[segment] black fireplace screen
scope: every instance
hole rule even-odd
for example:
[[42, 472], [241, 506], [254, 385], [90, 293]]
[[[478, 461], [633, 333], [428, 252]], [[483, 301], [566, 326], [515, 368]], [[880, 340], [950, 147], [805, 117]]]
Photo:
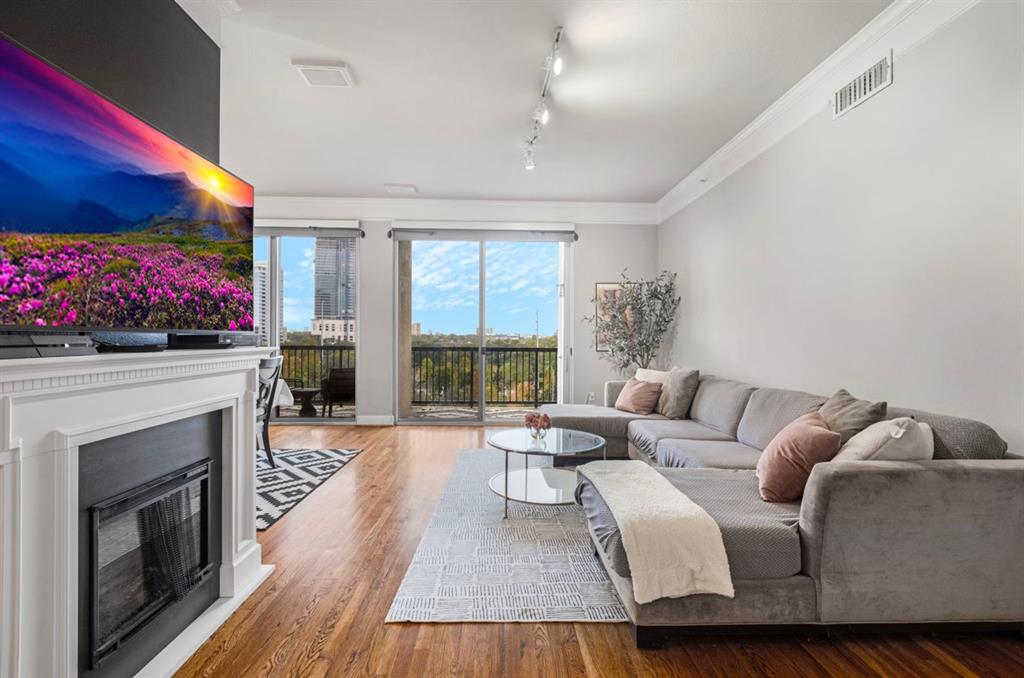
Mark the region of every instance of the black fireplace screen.
[[207, 460], [192, 465], [91, 507], [92, 526], [91, 655], [92, 669], [117, 649], [123, 641], [152, 620], [168, 605], [185, 597], [212, 572], [210, 552], [209, 474], [211, 461]]

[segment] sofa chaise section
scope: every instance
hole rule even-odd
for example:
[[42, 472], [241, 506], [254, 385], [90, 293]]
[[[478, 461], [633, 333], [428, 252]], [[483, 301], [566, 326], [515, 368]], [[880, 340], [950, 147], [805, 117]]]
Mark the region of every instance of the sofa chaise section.
[[[656, 644], [665, 627], [768, 625], [901, 624], [964, 622], [1024, 624], [1024, 488], [1024, 460], [945, 460], [922, 462], [832, 462], [815, 465], [802, 502], [777, 505], [775, 510], [760, 507], [752, 472], [715, 469], [663, 469], [659, 470], [719, 522], [734, 579], [735, 598], [707, 595], [660, 599], [643, 605], [635, 602], [628, 563], [612, 516], [592, 486], [583, 481], [577, 491], [595, 548], [631, 619], [638, 648]], [[794, 569], [796, 552], [802, 560], [794, 574], [785, 575]], [[794, 515], [799, 515], [795, 532], [789, 532]], [[760, 568], [753, 560], [758, 554], [764, 561]]]
[[[706, 511], [720, 527], [733, 579], [774, 579], [797, 575], [801, 569], [800, 539], [797, 526], [800, 518], [800, 502], [767, 503], [760, 500], [757, 491], [757, 479], [752, 471], [737, 471], [718, 469], [701, 469], [690, 471], [678, 469], [656, 469], [673, 485]], [[607, 504], [599, 492], [586, 477], [581, 476], [575, 495], [590, 525], [597, 546], [603, 550], [612, 569], [622, 577], [630, 577], [630, 569], [618, 526]]]

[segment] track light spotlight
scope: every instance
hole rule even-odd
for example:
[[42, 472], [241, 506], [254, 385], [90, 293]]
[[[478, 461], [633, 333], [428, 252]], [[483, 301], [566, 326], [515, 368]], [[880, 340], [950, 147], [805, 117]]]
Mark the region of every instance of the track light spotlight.
[[564, 65], [564, 61], [559, 48], [556, 43], [551, 55], [551, 71], [554, 76], [558, 76], [562, 72]]
[[543, 99], [538, 105], [534, 112], [533, 119], [543, 125], [548, 124], [550, 117], [550, 111], [546, 103]]

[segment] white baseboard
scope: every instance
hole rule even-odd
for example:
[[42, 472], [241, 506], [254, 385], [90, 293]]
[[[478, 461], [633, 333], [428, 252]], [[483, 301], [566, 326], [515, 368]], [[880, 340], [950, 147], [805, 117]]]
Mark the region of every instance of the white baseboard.
[[373, 426], [391, 426], [395, 424], [393, 415], [356, 415], [356, 425]]
[[274, 570], [274, 565], [261, 565], [258, 573], [238, 595], [219, 598], [141, 670], [136, 674], [136, 678], [169, 678], [198, 650], [201, 645], [213, 635], [242, 604], [266, 579]]

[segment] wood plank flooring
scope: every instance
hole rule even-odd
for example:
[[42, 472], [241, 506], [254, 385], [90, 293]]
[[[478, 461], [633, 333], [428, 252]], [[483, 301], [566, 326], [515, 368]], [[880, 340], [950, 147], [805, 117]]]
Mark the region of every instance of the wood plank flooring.
[[472, 427], [367, 427], [281, 426], [272, 431], [274, 447], [361, 448], [365, 451], [260, 537], [265, 561], [277, 565], [274, 574], [186, 664], [177, 676], [813, 676], [1024, 676], [1024, 641], [1012, 633], [918, 635], [774, 636], [710, 636], [679, 639], [658, 650], [635, 651], [627, 624], [383, 624], [384, 618], [460, 449], [484, 447], [484, 429]]

